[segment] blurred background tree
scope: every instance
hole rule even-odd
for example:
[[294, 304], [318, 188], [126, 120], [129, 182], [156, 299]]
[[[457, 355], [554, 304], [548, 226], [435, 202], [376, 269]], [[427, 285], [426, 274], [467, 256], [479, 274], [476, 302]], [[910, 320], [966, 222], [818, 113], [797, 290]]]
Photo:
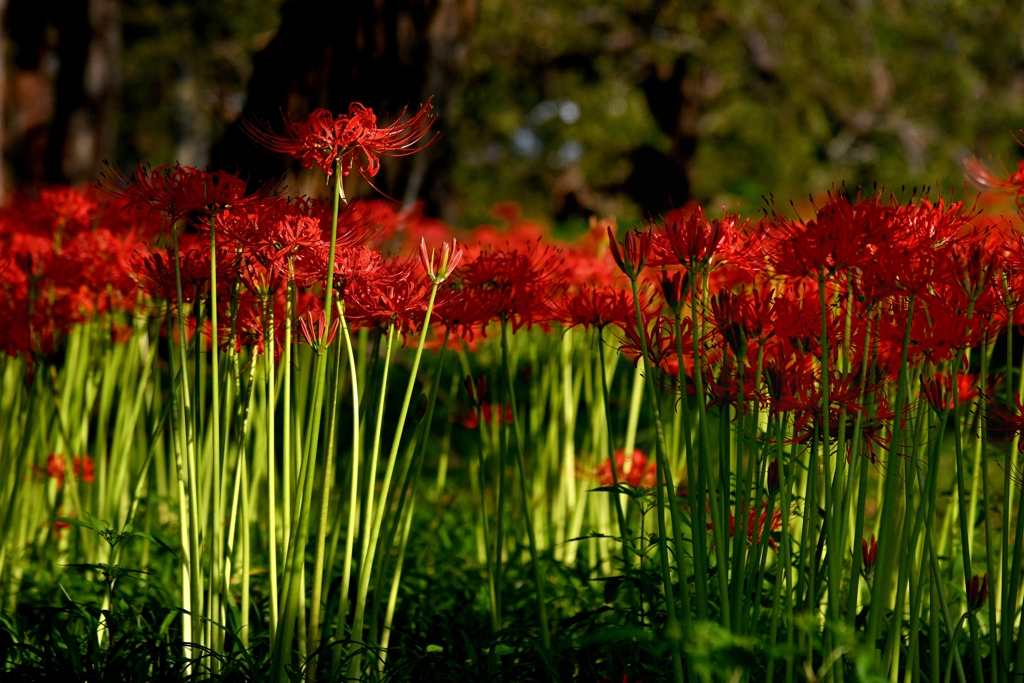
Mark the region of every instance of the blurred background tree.
[[[256, 180], [283, 174], [296, 192], [323, 193], [314, 176], [254, 149], [237, 126], [242, 116], [280, 126], [282, 112], [299, 119], [318, 106], [340, 112], [359, 100], [388, 120], [434, 96], [441, 136], [426, 155], [387, 160], [377, 187], [400, 202], [424, 201], [426, 212], [464, 226], [487, 220], [492, 203], [519, 200], [527, 214], [569, 226], [583, 224], [590, 214], [616, 214], [624, 224], [694, 200], [752, 214], [770, 192], [782, 201], [828, 190], [832, 184], [963, 187], [961, 161], [965, 156], [998, 157], [1013, 166], [1021, 155], [1010, 134], [1024, 123], [1024, 13], [1021, 6], [997, 0], [736, 0], [685, 3], [655, 0], [517, 0], [383, 0], [337, 4], [314, 0], [9, 0], [4, 17], [4, 184], [91, 180], [104, 157], [129, 167], [138, 160], [245, 170]], [[356, 196], [374, 191], [353, 181]]]

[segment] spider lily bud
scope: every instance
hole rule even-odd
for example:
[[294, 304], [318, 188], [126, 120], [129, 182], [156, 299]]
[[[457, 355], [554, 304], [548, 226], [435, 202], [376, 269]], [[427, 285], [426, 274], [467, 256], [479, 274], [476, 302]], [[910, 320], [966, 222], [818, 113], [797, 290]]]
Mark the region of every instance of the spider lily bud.
[[877, 543], [874, 534], [872, 534], [870, 544], [866, 539], [862, 539], [862, 548], [863, 562], [862, 571], [866, 579], [872, 576], [876, 561], [877, 549]]
[[968, 607], [971, 612], [977, 612], [985, 603], [988, 595], [989, 579], [987, 572], [981, 580], [978, 575], [973, 575], [967, 585], [967, 591]]
[[652, 241], [652, 232], [641, 232], [634, 230], [627, 232], [621, 248], [615, 237], [611, 227], [608, 226], [609, 244], [614, 260], [622, 272], [631, 280], [635, 281], [639, 276], [645, 266], [651, 251]]
[[770, 496], [774, 496], [778, 493], [780, 486], [779, 464], [777, 460], [773, 460], [768, 466], [767, 479], [767, 487]]
[[475, 384], [471, 376], [467, 376], [464, 381], [464, 385], [469, 396], [470, 401], [474, 408], [479, 409], [486, 399], [487, 391], [486, 376], [482, 375], [476, 379]]
[[432, 250], [428, 256], [424, 237], [420, 240], [420, 256], [421, 262], [430, 280], [435, 284], [439, 285], [450, 276], [461, 260], [463, 253], [461, 249], [456, 251], [457, 240], [453, 239], [452, 244], [443, 243], [440, 256], [440, 262], [436, 271], [434, 261], [434, 251]]
[[312, 310], [305, 315], [298, 318], [301, 333], [307, 343], [319, 354], [323, 348], [332, 344], [338, 330], [340, 319], [336, 317], [332, 322], [330, 327], [325, 336], [326, 318], [325, 314], [322, 310], [315, 318]]
[[660, 280], [660, 284], [665, 302], [675, 315], [679, 315], [682, 305], [685, 300], [688, 286], [689, 286], [689, 271], [677, 271], [669, 275], [664, 273]]

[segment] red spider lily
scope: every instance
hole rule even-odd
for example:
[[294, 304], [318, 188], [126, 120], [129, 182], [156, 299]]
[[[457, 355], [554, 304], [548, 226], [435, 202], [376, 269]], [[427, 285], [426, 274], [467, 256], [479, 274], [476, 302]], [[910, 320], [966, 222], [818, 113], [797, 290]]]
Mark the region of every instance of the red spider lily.
[[744, 400], [743, 407], [744, 415], [749, 409], [749, 403], [755, 400], [760, 400], [757, 387], [754, 383], [755, 374], [754, 359], [750, 358], [745, 361], [741, 384], [734, 365], [724, 369], [716, 376], [711, 366], [706, 366], [703, 370], [704, 386], [707, 396], [707, 405], [721, 405], [736, 406], [740, 400], [741, 392]]
[[339, 326], [340, 319], [335, 316], [329, 330], [325, 330], [326, 324], [326, 315], [322, 309], [315, 315], [313, 310], [309, 310], [303, 315], [299, 317], [299, 324], [302, 337], [308, 345], [318, 350], [333, 343]]
[[[948, 373], [937, 373], [930, 379], [922, 379], [921, 393], [931, 405], [936, 412], [940, 413], [953, 409], [954, 405], [951, 382]], [[977, 377], [960, 372], [957, 377], [958, 400], [961, 404], [977, 397], [979, 393], [977, 386]]]
[[976, 300], [995, 287], [1003, 264], [1003, 256], [992, 241], [992, 231], [990, 226], [989, 229], [976, 230], [974, 234], [967, 236], [964, 241], [950, 244], [950, 253], [957, 276], [956, 281], [962, 288], [967, 297]]
[[343, 175], [348, 175], [361, 154], [364, 161], [359, 167], [360, 173], [367, 178], [375, 176], [379, 170], [379, 156], [405, 156], [422, 149], [415, 147], [426, 135], [435, 118], [431, 113], [432, 105], [429, 101], [407, 121], [401, 120], [406, 110], [402, 111], [396, 122], [383, 128], [378, 126], [374, 112], [358, 103], [351, 104], [348, 113], [335, 116], [325, 109], [315, 109], [304, 122], [296, 122], [284, 116], [286, 133], [282, 135], [274, 134], [268, 127], [250, 122], [243, 122], [245, 130], [260, 145], [272, 152], [298, 159], [305, 168], [312, 168], [315, 164], [329, 176], [337, 163]]
[[457, 241], [453, 239], [451, 244], [443, 243], [438, 265], [436, 271], [434, 264], [434, 253], [432, 249], [428, 258], [425, 238], [420, 239], [420, 259], [428, 278], [435, 284], [439, 285], [449, 277], [461, 261], [463, 254], [462, 250], [457, 250]]
[[[676, 374], [678, 370], [677, 346], [675, 332], [675, 321], [660, 315], [647, 320], [643, 332], [650, 363], [670, 375]], [[625, 337], [619, 349], [634, 365], [638, 365], [642, 357], [643, 343], [635, 324], [622, 327]], [[692, 340], [690, 336], [690, 320], [684, 319], [681, 326], [683, 336], [682, 347], [686, 352], [692, 349]], [[692, 359], [688, 365], [692, 366]]]
[[48, 456], [46, 472], [48, 477], [57, 480], [57, 488], [61, 488], [62, 486], [66, 470], [66, 462], [62, 455], [55, 454], [51, 454]]
[[[283, 350], [285, 330], [286, 305], [284, 289], [280, 289], [265, 301], [252, 294], [243, 292], [239, 297], [236, 311], [234, 344], [236, 352], [240, 352], [243, 347], [250, 347], [258, 354], [265, 354], [268, 333], [273, 336], [275, 361]], [[273, 326], [266, 329], [271, 321]]]
[[[622, 678], [621, 683], [643, 683], [641, 679], [636, 679], [635, 681], [631, 681], [629, 674], [624, 674]], [[597, 683], [615, 683], [611, 677], [612, 676], [606, 676]]]
[[[875, 404], [876, 408], [871, 414], [859, 401], [861, 390], [859, 379], [853, 375], [842, 377], [833, 375], [829, 379], [829, 415], [828, 432], [830, 440], [839, 440], [839, 426], [844, 408], [846, 413], [844, 438], [847, 448], [851, 449], [856, 426], [856, 414], [861, 413], [861, 443], [871, 461], [876, 461], [874, 446], [888, 447], [884, 436], [884, 421], [892, 418], [880, 386], [868, 386], [864, 388], [864, 400], [867, 405]], [[790, 443], [808, 443], [813, 440], [815, 427], [821, 428], [822, 396], [819, 383], [811, 372], [793, 373], [782, 397], [777, 402], [777, 409], [794, 412], [794, 434]], [[852, 453], [847, 450], [846, 456], [848, 461]], [[817, 438], [823, 438], [820, 430]]]
[[[46, 470], [34, 466], [32, 468], [36, 473], [55, 480], [57, 489], [62, 488], [67, 468], [67, 461], [64, 455], [57, 454], [50, 454], [47, 459]], [[85, 483], [94, 483], [94, 463], [88, 455], [74, 456], [72, 470], [74, 477]]]
[[549, 322], [552, 316], [550, 303], [562, 285], [554, 276], [559, 252], [532, 242], [526, 249], [483, 251], [474, 257], [464, 260], [462, 267], [457, 270], [455, 278], [463, 290], [479, 309], [482, 315], [486, 310], [488, 319], [506, 319], [512, 323], [513, 331], [532, 324]]
[[462, 290], [450, 284], [439, 289], [434, 308], [433, 320], [445, 329], [455, 333], [463, 341], [469, 344], [474, 343], [478, 336], [484, 336], [487, 324], [496, 316], [492, 309], [493, 301], [482, 296], [480, 290]]
[[[1024, 432], [1024, 405], [1022, 405], [1020, 394], [1015, 391], [1014, 396], [1016, 410], [1010, 410], [992, 401], [988, 402], [986, 410], [986, 438], [991, 441], [998, 442], [1003, 442], [1011, 440]], [[1024, 439], [1020, 439], [1018, 443], [1018, 450], [1024, 454]]]
[[[746, 531], [747, 531], [747, 542], [753, 545], [756, 531], [757, 538], [761, 538], [767, 524], [769, 535], [767, 540], [769, 545], [773, 550], [777, 550], [777, 545], [769, 533], [781, 530], [782, 522], [782, 514], [781, 509], [771, 509], [769, 518], [768, 502], [762, 501], [762, 510], [759, 516], [754, 506], [749, 509], [749, 517]], [[731, 539], [735, 534], [735, 515], [730, 511], [729, 524], [729, 535]], [[707, 530], [714, 529], [712, 522], [707, 522]]]
[[[581, 325], [585, 328], [593, 327], [602, 329], [610, 325], [615, 325], [627, 329], [631, 324], [635, 325], [635, 309], [632, 294], [622, 290], [605, 287], [582, 286], [576, 293], [565, 296], [552, 303], [553, 317], [569, 327]], [[641, 302], [642, 311], [647, 307]]]
[[[673, 211], [665, 217], [661, 229], [656, 231], [657, 236], [655, 252], [659, 262], [665, 263], [670, 254], [674, 256], [677, 263], [691, 270], [700, 269], [709, 264], [729, 232], [735, 232], [739, 217], [726, 215], [725, 219], [710, 221], [704, 217], [702, 208], [697, 207], [695, 211]], [[655, 232], [655, 226], [650, 226], [651, 232]]]
[[720, 292], [711, 299], [712, 318], [716, 329], [734, 355], [739, 356], [741, 352], [746, 353], [748, 340], [762, 343], [773, 334], [773, 310], [774, 296], [770, 290], [765, 290], [759, 294], [742, 292], [738, 294], [726, 291]]
[[[656, 485], [656, 461], [650, 458], [639, 449], [635, 449], [627, 463], [624, 448], [614, 451], [616, 470], [615, 474], [619, 483], [626, 483], [632, 486], [652, 487]], [[611, 467], [611, 463], [605, 459], [597, 468], [595, 475], [602, 486], [612, 486], [614, 482]]]
[[[761, 300], [752, 309], [747, 325], [756, 330], [767, 331], [790, 353], [797, 355], [812, 354], [821, 358], [821, 311], [817, 283], [806, 279], [787, 286], [780, 295], [770, 300], [770, 313], [763, 310], [767, 293], [760, 294]], [[827, 328], [830, 339], [836, 339], [843, 328], [844, 316], [830, 308], [827, 312]]]
[[862, 565], [861, 570], [865, 578], [870, 578], [873, 574], [876, 562], [877, 554], [877, 543], [874, 534], [872, 534], [870, 544], [866, 539], [862, 539]]
[[487, 384], [486, 375], [480, 375], [474, 382], [471, 376], [467, 375], [463, 383], [473, 407], [478, 409], [486, 402], [487, 394]]
[[91, 458], [87, 455], [75, 456], [73, 462], [73, 472], [75, 477], [80, 479], [84, 483], [94, 483], [94, 464]]
[[45, 188], [35, 197], [16, 195], [11, 205], [0, 209], [0, 247], [5, 255], [0, 259], [0, 316], [7, 324], [0, 326], [0, 349], [12, 355], [48, 356], [73, 325], [113, 311], [130, 311], [135, 308], [137, 288], [130, 275], [129, 261], [133, 252], [142, 246], [141, 237], [151, 231], [144, 221], [137, 225], [117, 215], [109, 206], [122, 207], [118, 202], [100, 202], [91, 191], [74, 188]]
[[107, 165], [101, 177], [100, 187], [107, 192], [124, 200], [129, 207], [145, 208], [168, 216], [172, 222], [189, 217], [197, 218], [194, 222], [199, 229], [208, 228], [208, 218], [228, 208], [240, 209], [261, 201], [267, 196], [267, 189], [263, 188], [252, 194], [248, 193], [245, 181], [236, 175], [222, 171], [209, 172], [186, 166], [163, 166], [151, 169], [140, 164], [134, 176], [127, 176], [114, 167]]
[[686, 299], [689, 292], [689, 271], [676, 271], [670, 275], [664, 272], [658, 281], [663, 298], [670, 311], [677, 317], [681, 317], [682, 313], [682, 306]]
[[989, 578], [987, 573], [981, 578], [977, 575], [973, 575], [967, 583], [966, 591], [967, 595], [968, 609], [972, 612], [976, 612], [982, 608], [985, 604], [988, 596], [989, 584]]
[[769, 256], [769, 262], [778, 274], [800, 276], [831, 275], [849, 267], [859, 266], [871, 253], [870, 244], [888, 239], [892, 232], [891, 221], [893, 210], [879, 202], [876, 196], [858, 199], [854, 202], [842, 194], [830, 194], [828, 203], [817, 209], [815, 219], [805, 223], [793, 220], [776, 211], [773, 216], [771, 228], [776, 237], [775, 245]]
[[620, 270], [631, 280], [635, 281], [643, 270], [650, 255], [653, 236], [653, 231], [649, 230], [645, 231], [633, 230], [627, 231], [621, 247], [615, 237], [612, 227], [608, 225], [609, 246], [613, 257]]
[[66, 521], [60, 520], [54, 520], [53, 526], [54, 532], [54, 536], [57, 540], [61, 540], [63, 538], [63, 534], [65, 530], [71, 527], [71, 523]]
[[[967, 313], [970, 306], [962, 291], [956, 287], [944, 287], [940, 295], [921, 295], [915, 307], [914, 316], [910, 323], [910, 338], [909, 357], [914, 362], [923, 358], [935, 364], [948, 360], [957, 352], [978, 345], [985, 336], [992, 336], [997, 328], [992, 321], [978, 316], [968, 319]], [[883, 317], [878, 329], [881, 353], [888, 353], [898, 358], [901, 353], [910, 308], [901, 303], [891, 308], [891, 314]]]
[[966, 177], [982, 190], [1014, 195], [1019, 203], [1024, 196], [1024, 161], [1019, 162], [1017, 170], [1002, 177], [993, 172], [987, 165], [974, 157], [964, 162], [964, 169]]
[[345, 305], [346, 317], [362, 325], [381, 326], [394, 325], [398, 331], [417, 331], [423, 321], [431, 289], [411, 262], [392, 261], [381, 265], [377, 272], [377, 280], [359, 282], [357, 287], [350, 282], [346, 292]]
[[[479, 415], [482, 415], [485, 423], [492, 424], [496, 419], [499, 424], [513, 424], [513, 414], [511, 405], [506, 404], [503, 408], [490, 403], [483, 403], [479, 409]], [[473, 410], [466, 413], [463, 417], [461, 421], [462, 426], [469, 430], [476, 429], [479, 425], [478, 410]]]
[[[100, 214], [100, 203], [93, 190], [64, 186], [56, 186], [41, 188], [35, 198], [22, 194], [17, 194], [4, 209], [5, 218], [16, 224], [18, 231], [37, 235], [60, 242], [62, 238], [91, 229]], [[55, 248], [60, 251], [59, 244]]]
[[210, 279], [209, 250], [208, 244], [192, 235], [182, 235], [179, 239], [179, 248], [178, 253], [183, 302], [177, 302], [174, 257], [168, 250], [154, 249], [148, 253], [138, 252], [132, 264], [132, 274], [146, 294], [159, 299], [180, 303], [193, 303], [207, 287]]

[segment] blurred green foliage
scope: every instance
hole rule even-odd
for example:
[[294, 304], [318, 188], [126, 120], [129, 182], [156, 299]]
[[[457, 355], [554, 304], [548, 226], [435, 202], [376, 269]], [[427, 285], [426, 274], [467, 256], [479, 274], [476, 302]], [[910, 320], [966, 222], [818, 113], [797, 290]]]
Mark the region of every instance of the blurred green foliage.
[[280, 0], [220, 0], [211, 3], [200, 0], [122, 0], [121, 120], [118, 129], [117, 158], [128, 165], [140, 160], [154, 165], [177, 162], [204, 167], [208, 163], [210, 146], [220, 137], [228, 124], [239, 116], [245, 103], [247, 83], [252, 71], [253, 56], [273, 38], [278, 26]]
[[[1020, 153], [1010, 134], [1024, 123], [1024, 14], [1017, 5], [996, 0], [745, 0], [687, 3], [658, 0], [518, 0], [478, 0], [478, 22], [470, 45], [461, 90], [449, 119], [438, 124], [453, 146], [448, 216], [467, 226], [489, 220], [489, 206], [500, 200], [518, 200], [529, 216], [554, 216], [562, 223], [579, 224], [590, 214], [617, 215], [621, 223], [636, 222], [645, 209], [628, 186], [631, 175], [650, 185], [658, 171], [634, 168], [636, 150], [647, 146], [677, 161], [690, 186], [676, 196], [751, 214], [763, 205], [762, 196], [772, 194], [782, 203], [829, 189], [833, 184], [962, 188], [961, 159], [971, 155], [1000, 157], [1012, 166]], [[206, 163], [209, 148], [243, 108], [253, 55], [272, 38], [278, 24], [281, 0], [230, 0], [220, 1], [124, 0], [123, 113], [116, 156], [123, 161]]]
[[[531, 212], [558, 212], [560, 188], [578, 186], [593, 193], [592, 209], [618, 215], [622, 223], [637, 219], [640, 209], [621, 190], [632, 169], [628, 152], [645, 143], [669, 153], [680, 133], [697, 137], [688, 168], [694, 200], [751, 212], [764, 205], [760, 197], [772, 193], [783, 202], [827, 190], [835, 183], [893, 188], [939, 184], [946, 190], [964, 185], [960, 159], [970, 155], [1001, 157], [1012, 164], [1019, 152], [1010, 134], [1024, 123], [1024, 14], [1016, 4], [992, 0], [737, 0], [697, 3], [615, 0], [597, 4], [583, 0], [501, 2], [480, 0], [480, 18], [458, 122], [451, 122], [460, 155], [454, 184], [464, 196], [467, 218], [482, 219], [488, 202], [516, 197]], [[680, 97], [679, 119], [659, 126], [649, 108], [644, 81], [675, 79]], [[540, 115], [548, 103], [577, 102], [580, 116], [575, 122]], [[568, 163], [558, 152], [575, 140], [582, 154], [577, 163]]]

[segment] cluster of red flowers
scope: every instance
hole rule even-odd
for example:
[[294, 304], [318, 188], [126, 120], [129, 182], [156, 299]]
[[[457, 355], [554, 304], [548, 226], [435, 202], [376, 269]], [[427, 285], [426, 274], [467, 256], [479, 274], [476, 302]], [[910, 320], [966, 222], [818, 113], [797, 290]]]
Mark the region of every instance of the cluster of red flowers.
[[610, 461], [606, 460], [599, 465], [596, 474], [598, 480], [602, 486], [612, 486], [616, 480], [621, 484], [627, 484], [633, 486], [651, 487], [655, 486], [657, 476], [656, 461], [647, 457], [640, 449], [634, 449], [630, 459], [626, 463], [625, 452], [622, 448], [614, 452], [616, 470], [613, 477]]
[[125, 202], [102, 195], [93, 190], [62, 187], [41, 189], [35, 196], [19, 194], [0, 211], [0, 320], [0, 352], [32, 358], [52, 354], [58, 342], [75, 324], [101, 317], [113, 311], [133, 311], [137, 302], [137, 288], [131, 277], [130, 259], [157, 231], [159, 224], [143, 214], [126, 210]]
[[[47, 459], [46, 470], [33, 465], [33, 470], [38, 474], [56, 481], [57, 489], [62, 488], [67, 468], [67, 461], [65, 456], [58, 454], [50, 454]], [[73, 476], [83, 483], [93, 483], [95, 475], [94, 463], [89, 455], [74, 456], [72, 463]]]
[[[904, 203], [880, 192], [866, 196], [831, 195], [804, 220], [775, 208], [750, 221], [728, 214], [712, 220], [698, 207], [686, 206], [629, 232], [620, 247], [613, 222], [592, 220], [591, 230], [577, 243], [556, 247], [541, 226], [521, 218], [515, 205], [501, 204], [493, 212], [504, 229], [486, 225], [459, 236], [464, 256], [438, 291], [432, 324], [435, 343], [445, 331], [474, 344], [495, 325], [612, 329], [625, 355], [637, 363], [645, 346], [667, 388], [692, 394], [699, 378], [709, 401], [793, 414], [797, 441], [810, 441], [816, 424], [826, 423], [830, 438], [838, 438], [845, 417], [862, 415], [863, 445], [870, 457], [892, 415], [886, 399], [901, 362], [906, 337], [908, 362], [923, 367], [921, 395], [940, 411], [953, 406], [947, 362], [992, 339], [1018, 320], [1024, 288], [1024, 242], [1005, 221], [986, 220], [962, 201], [916, 197]], [[280, 198], [263, 187], [253, 191], [236, 175], [165, 166], [129, 175], [110, 171], [101, 183], [106, 192], [56, 188], [18, 199], [0, 213], [0, 237], [8, 265], [1, 278], [0, 314], [13, 323], [0, 328], [0, 348], [10, 354], [46, 354], [73, 324], [144, 301], [149, 312], [212, 299], [217, 307], [220, 328], [212, 330], [203, 306], [191, 307], [190, 326], [218, 344], [263, 351], [269, 336], [280, 350], [289, 309], [297, 340], [316, 340], [331, 251], [331, 206], [317, 200]], [[434, 244], [456, 236], [446, 225], [379, 200], [347, 204], [339, 218], [332, 280], [348, 325], [417, 331], [422, 324], [433, 277], [413, 256], [395, 257], [388, 253], [414, 254], [422, 236]], [[380, 129], [370, 111], [355, 104], [346, 116], [316, 112], [303, 123], [288, 122], [283, 137], [254, 127], [254, 136], [273, 150], [299, 158], [306, 165], [347, 172], [362, 154], [364, 174], [376, 173], [378, 155], [407, 153], [425, 136], [431, 122], [429, 104], [408, 120]], [[963, 374], [956, 382], [962, 401], [974, 396], [973, 379]], [[217, 292], [210, 292], [211, 241], [215, 242]], [[643, 325], [637, 326], [632, 281], [638, 285]], [[828, 405], [823, 407], [822, 367], [828, 367]]]

